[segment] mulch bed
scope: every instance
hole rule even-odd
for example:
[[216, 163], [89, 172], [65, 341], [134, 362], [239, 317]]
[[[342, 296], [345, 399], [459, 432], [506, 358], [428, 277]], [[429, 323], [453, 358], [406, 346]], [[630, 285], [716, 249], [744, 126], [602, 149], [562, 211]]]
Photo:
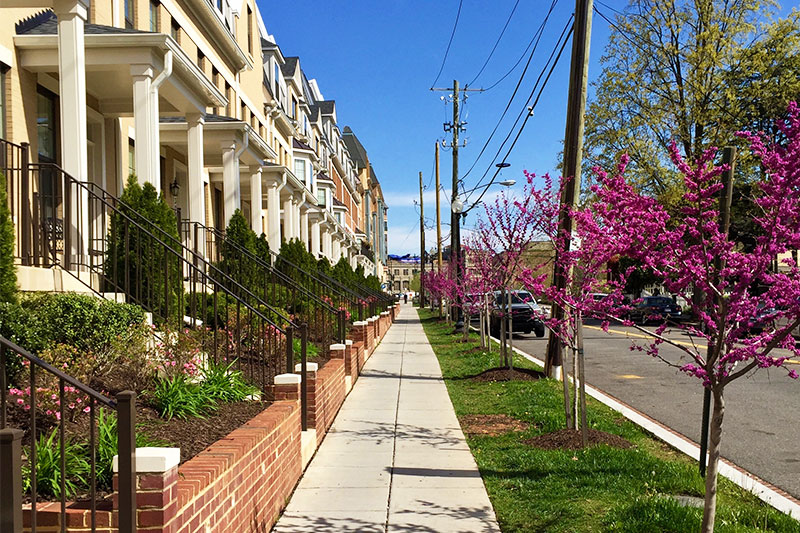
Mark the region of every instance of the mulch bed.
[[516, 368], [511, 370], [505, 368], [495, 368], [487, 370], [471, 378], [473, 381], [482, 382], [490, 382], [525, 381], [535, 381], [546, 377], [543, 372], [535, 370], [523, 368]]
[[190, 459], [215, 442], [241, 426], [263, 411], [269, 404], [264, 402], [254, 401], [243, 401], [245, 402], [219, 403], [216, 411], [204, 418], [190, 418], [185, 420], [176, 418], [167, 421], [159, 417], [155, 410], [144, 406], [137, 406], [137, 429], [142, 431], [152, 438], [165, 441], [171, 446], [180, 448], [182, 463]]
[[529, 425], [519, 420], [509, 416], [500, 414], [486, 415], [477, 414], [475, 415], [465, 415], [459, 418], [462, 429], [466, 434], [471, 435], [495, 436], [514, 431], [520, 432], [528, 429]]
[[[523, 442], [533, 447], [548, 450], [557, 450], [561, 449], [576, 450], [582, 449], [582, 439], [580, 430], [563, 429], [553, 432], [543, 434]], [[593, 429], [589, 429], [587, 437], [587, 446], [592, 446], [604, 444], [615, 448], [626, 449], [633, 447], [633, 444], [619, 436]]]

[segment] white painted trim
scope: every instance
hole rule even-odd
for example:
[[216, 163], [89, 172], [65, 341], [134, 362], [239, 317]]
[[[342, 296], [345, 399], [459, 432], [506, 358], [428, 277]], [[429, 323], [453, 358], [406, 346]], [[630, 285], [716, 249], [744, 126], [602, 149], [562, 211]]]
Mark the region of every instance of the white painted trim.
[[[307, 363], [307, 372], [317, 372], [318, 370], [318, 363]], [[300, 363], [296, 363], [295, 368], [295, 372], [301, 372], [302, 370], [302, 364]]]
[[0, 63], [2, 63], [9, 67], [13, 67], [13, 58], [14, 54], [11, 50], [1, 45], [0, 46]]
[[[664, 442], [695, 460], [699, 460], [700, 454], [699, 445], [693, 441], [598, 389], [586, 383], [586, 392], [592, 397], [621, 414], [626, 418]], [[796, 519], [800, 519], [800, 505], [798, 501], [781, 494], [754, 475], [726, 460], [721, 458], [719, 468], [719, 473], [740, 487], [752, 493], [766, 503]], [[530, 355], [517, 348], [512, 348], [515, 352], [537, 365], [544, 367], [544, 361]], [[491, 337], [491, 339], [499, 343], [498, 339]], [[572, 377], [567, 378], [572, 382]]]

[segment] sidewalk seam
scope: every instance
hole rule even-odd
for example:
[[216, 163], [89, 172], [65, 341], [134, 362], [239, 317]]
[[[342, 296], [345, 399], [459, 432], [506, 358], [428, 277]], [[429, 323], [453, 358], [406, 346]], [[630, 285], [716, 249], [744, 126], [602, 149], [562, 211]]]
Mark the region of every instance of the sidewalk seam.
[[392, 456], [392, 460], [390, 472], [386, 513], [386, 519], [383, 532], [388, 533], [391, 507], [392, 489], [394, 477], [394, 472], [397, 444], [397, 432], [399, 415], [400, 399], [403, 377], [403, 367], [408, 329], [408, 324], [404, 325], [403, 340], [403, 345], [400, 357], [400, 364], [398, 384], [398, 391], [396, 404]]

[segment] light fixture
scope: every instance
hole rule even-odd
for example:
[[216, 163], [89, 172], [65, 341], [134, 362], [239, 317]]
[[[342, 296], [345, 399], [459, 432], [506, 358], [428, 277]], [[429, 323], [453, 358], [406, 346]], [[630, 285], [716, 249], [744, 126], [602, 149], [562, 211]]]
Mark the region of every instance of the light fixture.
[[510, 179], [509, 180], [505, 180], [498, 182], [498, 184], [503, 186], [508, 187], [515, 185], [516, 181], [517, 180]]
[[170, 193], [173, 199], [174, 205], [177, 205], [177, 201], [179, 193], [180, 186], [177, 180], [177, 175], [173, 180], [169, 187]]
[[461, 199], [460, 198], [456, 198], [452, 203], [451, 207], [453, 212], [458, 214], [462, 212], [463, 210], [464, 205]]

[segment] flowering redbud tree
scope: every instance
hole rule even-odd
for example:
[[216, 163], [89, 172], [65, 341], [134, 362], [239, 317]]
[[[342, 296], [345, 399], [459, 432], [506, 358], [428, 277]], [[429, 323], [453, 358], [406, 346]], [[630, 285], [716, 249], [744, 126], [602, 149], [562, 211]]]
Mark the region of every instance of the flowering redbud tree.
[[[484, 213], [478, 220], [476, 228], [473, 233], [473, 246], [484, 253], [486, 260], [482, 263], [479, 272], [494, 283], [493, 289], [510, 290], [523, 270], [525, 253], [531, 243], [542, 236], [542, 214], [532, 191], [533, 187], [530, 182], [525, 184], [520, 195], [516, 196], [511, 193], [501, 192], [494, 202], [484, 203]], [[513, 369], [513, 350], [507, 349], [507, 340], [504, 334], [501, 344], [505, 366]], [[501, 315], [503, 325], [512, 322], [506, 319], [506, 313], [510, 316], [512, 309], [507, 304], [496, 311]]]
[[[684, 177], [684, 206], [679, 220], [672, 220], [665, 207], [654, 199], [638, 193], [624, 178], [625, 156], [613, 176], [598, 170], [598, 184], [591, 189], [597, 200], [588, 208], [574, 214], [576, 227], [584, 242], [593, 238], [604, 247], [606, 255], [618, 254], [636, 259], [649, 271], [656, 274], [667, 290], [686, 299], [700, 323], [678, 325], [695, 339], [691, 346], [675, 343], [664, 335], [666, 323], [651, 332], [638, 326], [654, 338], [646, 352], [701, 380], [702, 385], [710, 390], [713, 400], [710, 434], [709, 456], [702, 532], [713, 532], [716, 509], [717, 479], [725, 406], [725, 388], [731, 382], [760, 368], [784, 367], [789, 377], [797, 379], [797, 373], [784, 366], [791, 356], [800, 355], [791, 334], [800, 324], [800, 271], [794, 259], [782, 259], [782, 268], [775, 272], [772, 266], [776, 258], [786, 256], [800, 247], [800, 110], [796, 104], [790, 104], [788, 117], [780, 126], [785, 138], [783, 145], [771, 144], [765, 135], [749, 133], [738, 134], [750, 142], [752, 152], [760, 161], [766, 175], [758, 184], [754, 201], [761, 213], [754, 220], [760, 231], [753, 250], [747, 253], [719, 227], [716, 198], [722, 186], [719, 177], [728, 167], [713, 165], [716, 150], [708, 150], [693, 164], [684, 161], [674, 145], [671, 151], [672, 160]], [[763, 308], [774, 308], [773, 325], [753, 335], [750, 326]], [[660, 348], [667, 342], [683, 352], [677, 361]], [[691, 298], [696, 289], [703, 298]]]
[[[566, 311], [563, 315], [541, 316], [551, 335], [556, 336], [565, 350], [572, 353], [573, 391], [571, 400], [567, 379], [563, 379], [564, 391], [564, 403], [567, 428], [578, 429], [579, 418], [584, 445], [586, 445], [587, 429], [585, 402], [582, 325], [584, 318], [598, 318], [607, 322], [607, 315], [621, 303], [623, 285], [618, 281], [609, 280], [608, 263], [617, 253], [604, 239], [590, 238], [580, 239], [581, 228], [577, 228], [574, 235], [559, 229], [559, 214], [570, 210], [560, 202], [567, 180], [562, 178], [557, 188], [547, 173], [538, 180], [542, 185], [536, 186], [536, 175], [525, 171], [531, 201], [537, 207], [538, 225], [542, 234], [553, 245], [555, 258], [566, 281], [564, 289], [548, 282], [553, 269], [553, 261], [544, 261], [537, 264], [524, 267], [519, 279], [523, 286], [538, 298], [546, 300]], [[611, 292], [605, 298], [595, 299], [594, 294]], [[527, 207], [518, 201], [517, 208], [523, 211]], [[580, 384], [580, 403], [578, 390]]]

